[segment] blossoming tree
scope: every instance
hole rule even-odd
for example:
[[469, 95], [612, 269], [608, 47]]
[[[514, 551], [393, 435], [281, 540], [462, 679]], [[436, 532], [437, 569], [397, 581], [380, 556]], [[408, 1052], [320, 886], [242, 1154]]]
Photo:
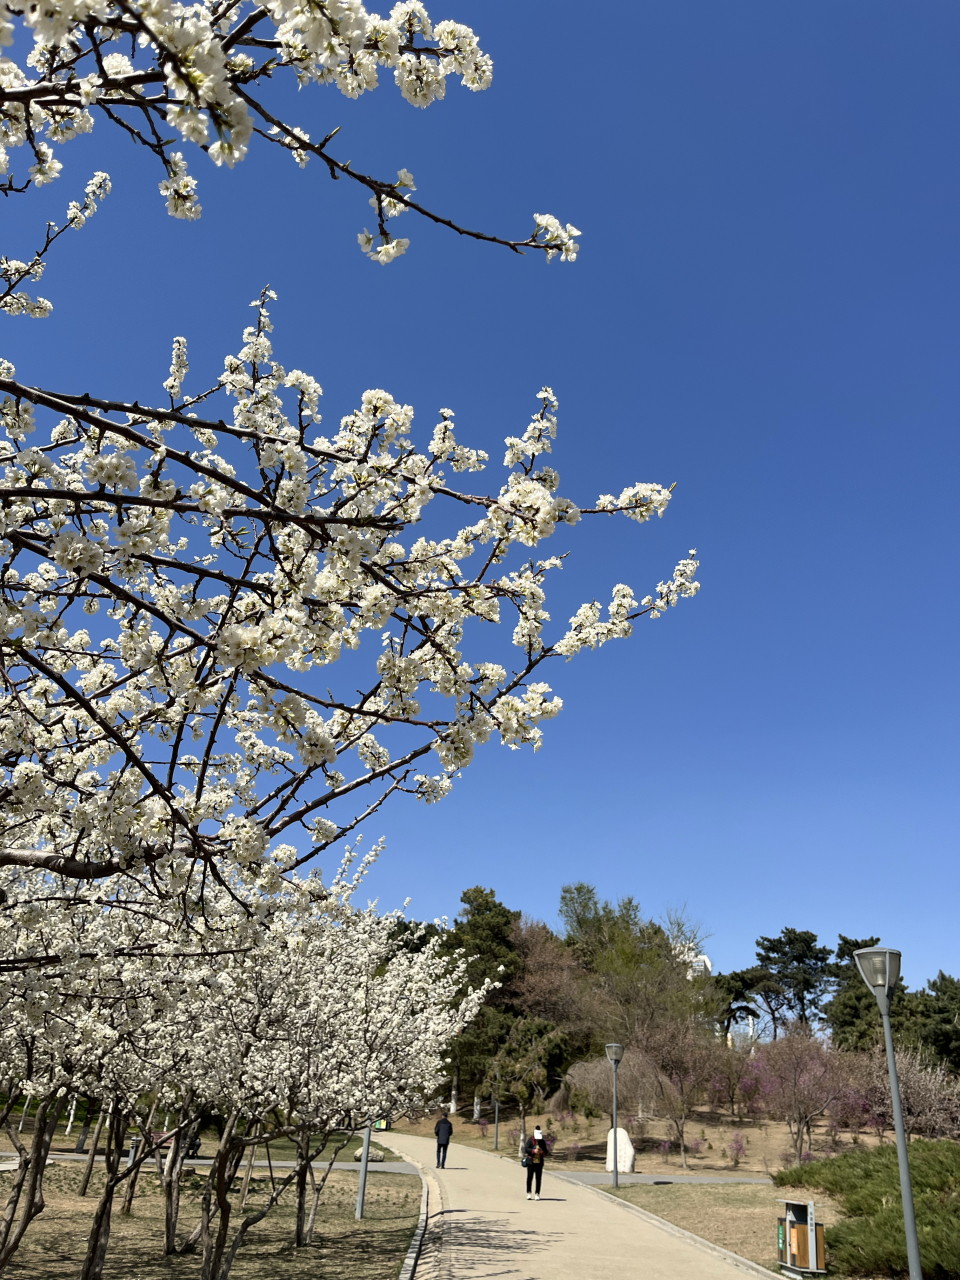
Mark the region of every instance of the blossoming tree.
[[[529, 557], [561, 525], [618, 513], [640, 523], [666, 511], [671, 492], [657, 484], [636, 483], [583, 509], [559, 493], [559, 475], [543, 461], [555, 437], [557, 401], [548, 387], [539, 392], [540, 408], [522, 434], [506, 438], [505, 483], [488, 496], [457, 486], [458, 475], [483, 470], [488, 456], [457, 441], [452, 412], [443, 409], [428, 443], [417, 448], [411, 438], [413, 410], [381, 390], [368, 391], [331, 436], [316, 434], [321, 388], [311, 376], [274, 360], [265, 295], [238, 351], [213, 387], [185, 397], [186, 345], [177, 339], [164, 408], [26, 387], [9, 364], [0, 367], [5, 448], [0, 496], [0, 734], [3, 739], [0, 865], [30, 866], [81, 880], [145, 869], [177, 889], [194, 864], [235, 867], [255, 893], [342, 839], [399, 790], [436, 802], [491, 735], [510, 747], [540, 746], [541, 725], [562, 707], [539, 675], [546, 662], [629, 635], [638, 615], [654, 616], [697, 590], [693, 555], [638, 603], [628, 586], [615, 584], [605, 618], [596, 600], [582, 605], [566, 628], [547, 635], [546, 585], [561, 561]], [[360, 647], [367, 674], [359, 693], [329, 687], [340, 654]], [[425, 538], [417, 527], [430, 502], [469, 516], [445, 537]], [[518, 662], [509, 670], [490, 656], [495, 633], [510, 622]], [[232, 415], [197, 414], [219, 390], [233, 401]], [[356, 661], [342, 683], [356, 683]]]
[[[347, 839], [392, 796], [406, 791], [429, 805], [446, 795], [480, 743], [539, 748], [543, 724], [562, 708], [543, 677], [548, 663], [603, 644], [697, 591], [695, 552], [638, 602], [628, 585], [607, 583], [564, 626], [554, 627], [545, 603], [558, 556], [539, 558], [541, 543], [585, 516], [647, 521], [666, 512], [672, 490], [641, 482], [589, 502], [564, 496], [549, 456], [557, 428], [557, 397], [545, 386], [530, 424], [505, 440], [504, 477], [479, 493], [466, 477], [486, 469], [488, 455], [457, 440], [452, 411], [442, 408], [430, 436], [414, 437], [412, 407], [375, 388], [329, 434], [321, 434], [319, 382], [274, 357], [266, 290], [236, 354], [189, 395], [186, 339], [177, 337], [163, 397], [152, 403], [26, 384], [0, 359], [0, 966], [7, 975], [0, 1035], [3, 1123], [26, 1094], [37, 1100], [39, 1120], [0, 1225], [0, 1266], [42, 1208], [42, 1178], [53, 1128], [70, 1092], [109, 1108], [107, 1177], [92, 1227], [82, 1280], [95, 1280], [104, 1265], [114, 1192], [155, 1151], [150, 1114], [161, 1105], [173, 1116], [164, 1175], [168, 1251], [177, 1247], [179, 1173], [188, 1137], [212, 1108], [225, 1128], [191, 1240], [201, 1246], [203, 1280], [224, 1280], [252, 1219], [232, 1228], [229, 1192], [245, 1155], [273, 1134], [292, 1138], [298, 1157], [285, 1185], [297, 1188], [297, 1242], [310, 1237], [307, 1186], [332, 1134], [427, 1101], [443, 1076], [445, 1044], [474, 1014], [484, 992], [462, 994], [463, 968], [430, 945], [411, 948], [397, 918], [352, 906], [354, 882], [299, 870]], [[201, 212], [181, 146], [196, 145], [217, 165], [240, 162], [255, 135], [366, 189], [378, 230], [358, 235], [363, 252], [385, 264], [407, 249], [387, 223], [407, 209], [473, 237], [573, 261], [580, 232], [544, 214], [524, 241], [465, 230], [415, 202], [409, 171], [388, 182], [358, 173], [270, 106], [270, 79], [337, 84], [349, 98], [373, 88], [384, 67], [413, 106], [441, 99], [450, 74], [474, 91], [488, 87], [493, 66], [468, 27], [431, 21], [419, 0], [403, 0], [383, 19], [353, 0], [176, 4], [165, 0], [2, 0], [0, 42], [20, 53], [26, 27], [35, 41], [27, 59], [0, 58], [0, 172], [18, 147], [33, 157], [27, 176], [7, 175], [5, 195], [53, 181], [61, 169], [52, 147], [90, 130], [97, 114], [141, 143], [163, 167], [161, 191], [173, 216], [191, 220]], [[41, 319], [51, 306], [21, 286], [41, 279], [50, 249], [89, 219], [111, 188], [99, 171], [28, 261], [0, 258], [0, 310]], [[130, 1125], [145, 1139], [139, 1156], [122, 1171], [118, 1154]]]
[[[291, 1188], [297, 1200], [297, 1245], [307, 1243], [326, 1174], [346, 1137], [373, 1118], [391, 1118], [430, 1102], [445, 1072], [445, 1045], [476, 1013], [486, 989], [462, 991], [465, 960], [439, 954], [439, 936], [424, 945], [415, 932], [398, 928], [402, 916], [352, 905], [367, 864], [354, 876], [339, 875], [325, 888], [316, 877], [287, 886], [272, 898], [269, 925], [257, 930], [232, 896], [219, 886], [208, 891], [207, 910], [220, 918], [213, 946], [196, 916], [187, 921], [148, 886], [136, 890], [128, 876], [75, 889], [56, 876], [39, 892], [35, 874], [11, 867], [0, 873], [7, 908], [0, 915], [4, 951], [31, 961], [9, 976], [2, 995], [0, 1075], [7, 1101], [1, 1119], [20, 1153], [20, 1165], [0, 1226], [0, 1268], [13, 1255], [43, 1204], [42, 1182], [52, 1134], [69, 1092], [99, 1101], [106, 1110], [106, 1179], [93, 1219], [82, 1280], [98, 1278], [106, 1255], [114, 1195], [160, 1147], [148, 1119], [159, 1110], [172, 1116], [164, 1190], [167, 1208], [166, 1251], [176, 1250], [184, 1140], [212, 1110], [223, 1118], [223, 1131], [190, 1239], [201, 1246], [203, 1280], [224, 1280], [247, 1233]], [[293, 1140], [297, 1160], [262, 1203], [233, 1228], [230, 1195], [245, 1152], [280, 1137]], [[30, 1147], [11, 1122], [15, 1107], [29, 1095], [38, 1105]], [[127, 1135], [137, 1130], [141, 1139], [137, 1159], [121, 1169], [120, 1153]], [[322, 1156], [325, 1162], [308, 1219], [308, 1183]]]
[[[0, 58], [0, 174], [9, 173], [10, 151], [24, 146], [34, 160], [20, 186], [11, 172], [0, 187], [8, 195], [53, 181], [63, 169], [52, 148], [93, 130], [95, 114], [121, 129], [156, 157], [164, 176], [159, 185], [171, 216], [195, 220], [202, 211], [181, 144], [197, 146], [217, 165], [232, 167], [244, 158], [254, 137], [287, 150], [301, 169], [314, 156], [333, 178], [355, 182], [368, 191], [378, 229], [358, 234], [360, 248], [383, 265], [405, 252], [410, 240], [391, 235], [387, 223], [409, 209], [460, 234], [523, 251], [526, 247], [574, 261], [579, 231], [549, 215], [535, 214], [533, 233], [522, 239], [507, 239], [460, 226], [411, 199], [416, 187], [409, 171], [401, 168], [395, 181], [361, 174], [329, 150], [338, 128], [319, 141], [271, 108], [269, 82], [290, 77], [300, 85], [334, 84], [351, 100], [377, 87], [380, 69], [390, 71], [404, 100], [421, 109], [444, 97], [450, 76], [475, 93], [490, 87], [494, 67], [471, 28], [454, 21], [432, 22], [421, 0], [400, 0], [386, 18], [367, 12], [359, 0], [224, 0], [186, 5], [170, 0], [42, 0], [41, 4], [6, 0], [0, 8], [0, 46], [14, 44], [18, 17], [34, 41], [25, 59]], [[14, 263], [17, 284], [42, 267], [42, 253], [32, 264]], [[45, 314], [42, 298], [30, 314]]]

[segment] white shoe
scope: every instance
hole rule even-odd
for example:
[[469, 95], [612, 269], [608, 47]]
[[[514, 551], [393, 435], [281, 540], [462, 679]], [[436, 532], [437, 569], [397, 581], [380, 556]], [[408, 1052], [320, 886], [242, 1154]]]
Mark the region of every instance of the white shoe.
[[527, 1193], [526, 1198], [527, 1200], [531, 1200], [532, 1198], [531, 1194], [529, 1193]]
[[539, 1194], [536, 1194], [534, 1197], [535, 1200], [539, 1202], [540, 1198]]

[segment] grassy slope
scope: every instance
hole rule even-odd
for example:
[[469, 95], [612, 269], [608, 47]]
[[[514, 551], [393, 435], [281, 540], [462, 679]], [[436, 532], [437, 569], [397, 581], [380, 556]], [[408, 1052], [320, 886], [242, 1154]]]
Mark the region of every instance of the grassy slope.
[[[829, 1160], [815, 1162], [778, 1174], [777, 1183], [794, 1183], [811, 1188], [822, 1188], [839, 1202], [846, 1217], [826, 1233], [832, 1266], [848, 1275], [905, 1276], [907, 1264], [896, 1151], [891, 1144], [868, 1151], [851, 1152]], [[924, 1277], [934, 1280], [960, 1280], [960, 1145], [946, 1140], [911, 1142], [909, 1156]]]
[[[782, 1188], [758, 1185], [683, 1185], [676, 1183], [667, 1186], [631, 1185], [609, 1192], [713, 1243], [779, 1273], [777, 1262], [777, 1218], [784, 1211], [776, 1200], [790, 1197], [791, 1192]], [[818, 1219], [829, 1225], [839, 1219], [839, 1212], [828, 1197], [816, 1196]]]

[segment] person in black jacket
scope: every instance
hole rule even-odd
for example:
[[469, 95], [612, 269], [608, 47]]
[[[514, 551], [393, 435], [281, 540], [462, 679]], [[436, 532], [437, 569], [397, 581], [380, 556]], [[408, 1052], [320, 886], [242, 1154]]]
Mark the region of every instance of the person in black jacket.
[[437, 1141], [437, 1168], [444, 1168], [448, 1147], [453, 1131], [453, 1127], [445, 1111], [435, 1126], [435, 1133]]
[[[526, 1172], [526, 1198], [539, 1200], [544, 1162], [548, 1153], [546, 1143], [541, 1129], [536, 1126], [532, 1137], [527, 1139], [525, 1146], [525, 1154], [527, 1163]], [[531, 1197], [531, 1188], [535, 1178], [535, 1194]]]

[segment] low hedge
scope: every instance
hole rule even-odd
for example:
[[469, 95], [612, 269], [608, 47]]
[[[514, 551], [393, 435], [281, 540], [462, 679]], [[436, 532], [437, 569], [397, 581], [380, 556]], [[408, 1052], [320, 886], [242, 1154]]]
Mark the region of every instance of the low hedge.
[[[908, 1275], [908, 1271], [896, 1149], [892, 1144], [853, 1152], [783, 1170], [774, 1177], [777, 1185], [819, 1188], [837, 1201], [845, 1217], [838, 1225], [825, 1231], [831, 1269], [842, 1274], [899, 1277]], [[926, 1280], [960, 1280], [960, 1144], [946, 1140], [912, 1142], [908, 1150], [923, 1273]]]

